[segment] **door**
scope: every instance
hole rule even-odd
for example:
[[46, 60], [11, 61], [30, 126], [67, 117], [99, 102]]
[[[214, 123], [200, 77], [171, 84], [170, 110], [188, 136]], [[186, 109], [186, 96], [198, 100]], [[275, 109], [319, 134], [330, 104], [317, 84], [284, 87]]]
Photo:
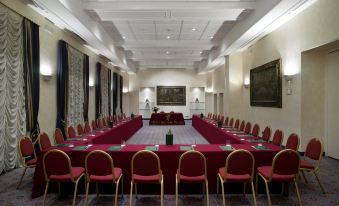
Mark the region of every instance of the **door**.
[[327, 58], [326, 69], [326, 98], [326, 127], [325, 125], [326, 130], [325, 134], [327, 134], [327, 152], [328, 156], [339, 159], [339, 101], [339, 51], [335, 51], [337, 52], [332, 52], [328, 54]]

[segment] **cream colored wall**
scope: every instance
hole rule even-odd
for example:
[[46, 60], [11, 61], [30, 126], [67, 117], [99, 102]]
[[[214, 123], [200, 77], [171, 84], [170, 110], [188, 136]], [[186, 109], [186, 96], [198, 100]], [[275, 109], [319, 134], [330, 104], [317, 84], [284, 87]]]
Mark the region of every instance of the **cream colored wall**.
[[[67, 33], [55, 26], [19, 0], [1, 0], [2, 3], [25, 17], [31, 20], [40, 26], [40, 69], [47, 67], [52, 70], [52, 79], [46, 82], [40, 75], [40, 104], [38, 120], [40, 125], [40, 130], [48, 134], [53, 143], [53, 134], [56, 124], [57, 107], [56, 104], [56, 88], [57, 56], [57, 42], [62, 39], [75, 48], [88, 55], [89, 57], [89, 72], [90, 78], [95, 79], [95, 65], [98, 61], [108, 67], [111, 67], [97, 55], [89, 50]], [[90, 87], [89, 94], [89, 111], [88, 115], [90, 120], [95, 118], [95, 89]], [[45, 26], [53, 29], [51, 34], [45, 30]]]
[[[144, 70], [139, 70], [136, 75], [129, 75], [130, 83], [130, 89], [131, 93], [130, 98], [135, 101], [138, 98], [134, 96], [138, 95], [139, 87], [145, 87], [168, 86], [186, 86], [186, 106], [159, 106], [161, 111], [162, 110], [166, 112], [172, 111], [181, 112], [186, 116], [189, 116], [190, 112], [189, 107], [189, 102], [194, 100], [189, 99], [190, 95], [189, 92], [191, 87], [206, 87], [206, 75], [198, 75], [196, 71], [191, 69], [146, 69]], [[138, 104], [134, 102], [133, 104], [130, 104], [130, 111], [138, 113]]]
[[[230, 55], [230, 102], [230, 110], [231, 116], [238, 117], [245, 120], [259, 123], [262, 127], [269, 125], [274, 130], [278, 128], [282, 129], [285, 134], [285, 142], [289, 134], [294, 132], [300, 135], [302, 139], [301, 150], [304, 149], [311, 134], [306, 132], [306, 128], [301, 128], [306, 125], [312, 125], [308, 122], [315, 120], [301, 111], [307, 111], [307, 106], [303, 103], [312, 101], [313, 97], [307, 94], [308, 90], [302, 91], [305, 86], [310, 84], [309, 81], [301, 82], [306, 80], [302, 77], [304, 68], [301, 65], [301, 54], [302, 52], [339, 39], [339, 24], [336, 22], [339, 17], [339, 1], [331, 0], [319, 0], [310, 7], [301, 13], [293, 19], [275, 31], [258, 41], [254, 45], [242, 52]], [[282, 108], [249, 107], [249, 89], [244, 89], [242, 86], [244, 78], [249, 77], [249, 70], [256, 67], [278, 58], [282, 58], [282, 66], [283, 74], [286, 70], [295, 69], [297, 73], [294, 77], [292, 83], [292, 95], [286, 95], [286, 88], [287, 82], [283, 79], [283, 85]], [[317, 128], [317, 131], [313, 134], [322, 134], [321, 128]], [[316, 107], [321, 107], [321, 105], [316, 105]]]

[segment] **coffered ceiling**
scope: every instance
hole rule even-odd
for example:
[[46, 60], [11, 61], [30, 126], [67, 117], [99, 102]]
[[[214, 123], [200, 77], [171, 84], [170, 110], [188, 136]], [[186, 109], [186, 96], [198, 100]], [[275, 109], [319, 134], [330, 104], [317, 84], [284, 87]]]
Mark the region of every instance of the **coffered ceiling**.
[[96, 50], [101, 54], [112, 60], [114, 64], [128, 71], [135, 72], [139, 69], [154, 68], [194, 68], [200, 72], [204, 72], [223, 63], [223, 56], [249, 45], [259, 38], [267, 33], [276, 21], [314, 0], [221, 0], [217, 1], [199, 0], [177, 0], [173, 1], [157, 0], [54, 0], [34, 0], [36, 6], [50, 15], [49, 19], [72, 31], [84, 39], [88, 45]]

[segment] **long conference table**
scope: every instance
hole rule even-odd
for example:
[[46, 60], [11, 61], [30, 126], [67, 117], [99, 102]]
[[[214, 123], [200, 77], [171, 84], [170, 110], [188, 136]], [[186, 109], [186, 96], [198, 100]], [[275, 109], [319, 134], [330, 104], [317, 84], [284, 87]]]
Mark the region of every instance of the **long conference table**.
[[[274, 155], [281, 150], [281, 148], [266, 142], [260, 142], [267, 149], [255, 149], [259, 142], [251, 142], [256, 141], [254, 137], [237, 134], [233, 131], [227, 130], [227, 128], [217, 128], [213, 122], [193, 115], [192, 122], [193, 127], [199, 131], [211, 144], [206, 144], [196, 145], [194, 149], [203, 153], [207, 160], [207, 168], [210, 193], [216, 193], [216, 179], [219, 167], [225, 167], [225, 160], [227, 156], [232, 150], [225, 149], [225, 143], [230, 143], [233, 149], [244, 149], [248, 150], [254, 155], [256, 168], [257, 166], [271, 165]], [[155, 145], [127, 145], [121, 148], [119, 140], [128, 138], [117, 138], [111, 135], [111, 139], [117, 139], [117, 141], [108, 141], [108, 136], [105, 132], [112, 132], [116, 127], [102, 133], [95, 133], [95, 137], [89, 136], [86, 141], [78, 140], [65, 142], [72, 145], [53, 146], [52, 149], [59, 149], [67, 153], [72, 161], [72, 165], [84, 167], [85, 163], [84, 161], [86, 156], [90, 151], [97, 150], [103, 150], [109, 153], [113, 159], [116, 167], [122, 168], [124, 179], [124, 192], [128, 193], [130, 188], [131, 174], [131, 159], [135, 152], [145, 149], [149, 146]], [[175, 176], [177, 169], [180, 155], [187, 150], [192, 148], [191, 145], [174, 145], [172, 146], [160, 145], [155, 152], [159, 157], [161, 162], [161, 166], [164, 176], [164, 183], [165, 193], [172, 194], [175, 192]], [[42, 155], [48, 151], [44, 149], [39, 156], [35, 172], [32, 193], [32, 197], [37, 197], [43, 194], [45, 186], [42, 164]], [[125, 123], [130, 129], [138, 126], [140, 129], [140, 124], [134, 123], [142, 120], [138, 117]], [[234, 187], [226, 187], [226, 192], [233, 192]], [[102, 136], [105, 137], [103, 143], [96, 139]], [[80, 193], [84, 189], [83, 182], [79, 186]], [[139, 190], [141, 193], [146, 191]], [[147, 166], [147, 161], [144, 166]], [[92, 143], [93, 145], [87, 146]]]
[[149, 123], [151, 125], [185, 125], [185, 123], [184, 118], [182, 113], [176, 113], [172, 112], [168, 113], [161, 112], [159, 113], [152, 113]]

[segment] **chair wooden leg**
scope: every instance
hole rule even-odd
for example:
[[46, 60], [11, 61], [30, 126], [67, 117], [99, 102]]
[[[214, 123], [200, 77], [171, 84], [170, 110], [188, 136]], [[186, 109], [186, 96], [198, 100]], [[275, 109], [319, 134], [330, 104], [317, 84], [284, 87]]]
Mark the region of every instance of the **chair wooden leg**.
[[206, 199], [207, 203], [207, 206], [209, 206], [209, 192], [208, 187], [208, 183], [207, 179], [205, 184], [206, 190], [206, 197], [207, 201]]
[[176, 194], [175, 192], [176, 198], [176, 206], [178, 206], [178, 180], [176, 175], [176, 183], [175, 187], [176, 191], [175, 190]]
[[285, 194], [284, 193], [285, 183], [284, 182], [280, 183], [282, 184], [281, 191], [281, 195]]
[[270, 194], [268, 184], [266, 180], [264, 179], [266, 190], [268, 201], [268, 205], [271, 206], [272, 205], [271, 202]]
[[77, 193], [78, 183], [81, 177], [80, 176], [76, 182], [75, 181], [75, 186], [73, 198], [72, 206], [75, 206], [75, 204]]
[[90, 183], [88, 180], [86, 184], [86, 188], [85, 193], [86, 191], [85, 196], [85, 206], [89, 205], [88, 204], [88, 199], [89, 187]]
[[256, 192], [256, 196], [258, 196], [258, 173], [256, 176], [256, 186], [255, 190]]
[[137, 183], [135, 183], [135, 194], [137, 200], [138, 198], [137, 185]]
[[134, 187], [133, 182], [134, 181], [131, 181], [130, 194], [130, 206], [132, 206], [132, 202], [133, 190], [133, 185]]
[[254, 185], [253, 181], [251, 181], [251, 185], [253, 198], [253, 202], [254, 206], [258, 205], [256, 203], [256, 196], [255, 192]]
[[326, 194], [325, 190], [322, 184], [321, 183], [319, 178], [316, 172], [314, 170], [313, 173], [315, 176], [318, 182], [323, 193], [324, 194]]
[[303, 170], [301, 170], [302, 175], [306, 184], [308, 184], [308, 181]]
[[298, 187], [297, 182], [298, 181], [294, 180], [295, 188], [297, 195], [299, 206], [301, 206], [302, 205], [301, 200], [301, 199]]
[[202, 196], [202, 200], [205, 196], [205, 182], [203, 182], [203, 187]]
[[119, 183], [121, 179], [121, 176], [116, 183], [115, 186], [116, 184], [115, 191], [114, 206], [117, 206], [118, 195]]
[[99, 190], [98, 183], [96, 183], [96, 189], [97, 199], [99, 196]]
[[162, 175], [161, 184], [161, 206], [163, 206], [163, 203], [164, 199], [163, 201], [164, 197], [164, 188], [163, 177]]
[[122, 176], [121, 179], [122, 177], [121, 182], [121, 193], [122, 199], [124, 194], [123, 192], [124, 178], [122, 174]]
[[217, 175], [217, 185], [216, 196], [218, 199], [219, 191], [219, 177]]
[[27, 168], [26, 166], [23, 172], [17, 185], [17, 189], [19, 189], [20, 186], [22, 181], [27, 169]]
[[223, 206], [226, 206], [225, 198], [224, 189], [224, 184], [223, 179], [219, 176], [221, 175], [218, 175], [219, 179], [218, 181], [220, 181], [221, 187], [221, 191], [222, 189], [221, 194], [222, 194]]
[[248, 182], [244, 182], [243, 185], [243, 195], [246, 199], [246, 183]]
[[49, 181], [46, 182], [46, 183], [44, 195], [42, 205], [44, 206], [45, 204], [45, 202], [48, 190], [49, 185]]

